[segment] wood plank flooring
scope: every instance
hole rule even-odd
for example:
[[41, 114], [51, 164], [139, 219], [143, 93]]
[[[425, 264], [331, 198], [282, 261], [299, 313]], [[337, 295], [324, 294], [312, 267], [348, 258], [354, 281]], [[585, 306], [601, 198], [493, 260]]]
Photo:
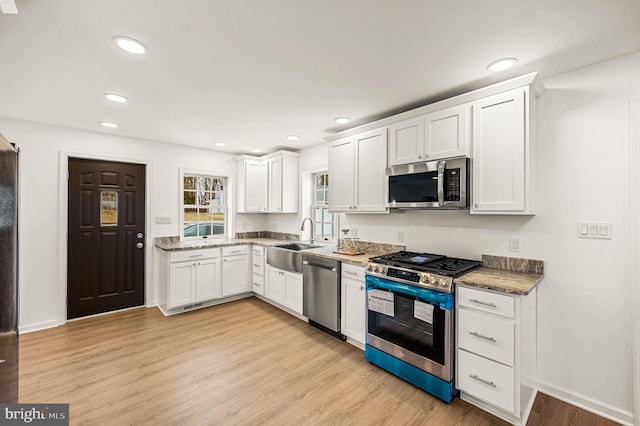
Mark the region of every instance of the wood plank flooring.
[[[22, 335], [20, 343], [20, 403], [69, 403], [71, 424], [122, 425], [130, 424], [189, 425], [326, 424], [355, 425], [383, 424], [396, 425], [507, 425], [503, 421], [459, 399], [448, 405], [367, 362], [361, 350], [327, 335], [255, 297], [166, 318], [155, 308], [143, 308], [70, 322], [60, 327]], [[538, 410], [539, 418], [550, 425], [543, 410]]]

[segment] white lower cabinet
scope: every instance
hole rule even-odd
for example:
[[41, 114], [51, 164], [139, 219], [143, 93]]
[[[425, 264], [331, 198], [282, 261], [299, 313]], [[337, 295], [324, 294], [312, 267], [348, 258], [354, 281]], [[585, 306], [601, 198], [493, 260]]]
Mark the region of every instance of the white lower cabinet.
[[252, 265], [251, 269], [252, 275], [252, 291], [257, 294], [264, 295], [264, 280], [265, 270], [264, 247], [260, 246], [252, 246]]
[[302, 291], [302, 274], [289, 272], [268, 266], [266, 268], [266, 279], [264, 296], [268, 299], [289, 309], [297, 314], [302, 315], [303, 294]]
[[341, 332], [347, 339], [351, 343], [364, 349], [365, 341], [366, 299], [365, 282], [365, 269], [363, 267], [342, 263], [341, 280]]
[[221, 294], [222, 273], [221, 266], [221, 252], [220, 248], [179, 251], [169, 253], [167, 261], [168, 275], [166, 294], [167, 294], [167, 308], [171, 309], [219, 298]]
[[250, 269], [249, 268], [249, 245], [242, 245], [238, 246], [222, 247], [223, 262], [222, 263], [222, 296], [225, 297], [252, 291], [251, 282], [249, 278]]
[[534, 384], [535, 366], [535, 324], [536, 300], [535, 289], [528, 295], [514, 295], [458, 285], [456, 291], [456, 387], [461, 391], [461, 398], [515, 425], [525, 424], [535, 396]]

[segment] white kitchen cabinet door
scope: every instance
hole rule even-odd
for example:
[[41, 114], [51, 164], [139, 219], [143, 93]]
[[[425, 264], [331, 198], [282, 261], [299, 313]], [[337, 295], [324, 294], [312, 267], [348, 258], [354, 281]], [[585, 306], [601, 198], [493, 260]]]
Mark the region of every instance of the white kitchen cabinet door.
[[259, 174], [259, 162], [255, 161], [245, 161], [245, 201], [244, 212], [259, 212], [260, 195]]
[[224, 297], [252, 291], [249, 278], [250, 269], [249, 268], [248, 256], [246, 255], [230, 256], [223, 257], [222, 276], [222, 296]]
[[169, 265], [169, 280], [167, 304], [168, 309], [170, 309], [194, 303], [195, 299], [196, 265], [195, 261], [174, 262]]
[[334, 142], [329, 145], [329, 210], [333, 212], [347, 212], [353, 210], [354, 202], [354, 171], [355, 157], [354, 142], [353, 138], [349, 137]]
[[282, 212], [283, 190], [282, 192], [283, 158], [278, 156], [277, 158], [269, 159], [269, 193], [268, 198], [269, 208], [269, 212]]
[[529, 214], [525, 205], [526, 185], [527, 162], [531, 159], [527, 147], [528, 141], [525, 124], [525, 89], [522, 88], [495, 95], [473, 103], [473, 184], [471, 213]]
[[284, 305], [293, 311], [299, 314], [302, 314], [303, 306], [302, 274], [291, 273], [289, 272], [284, 272], [284, 293], [285, 297], [284, 301]]
[[428, 114], [425, 117], [424, 132], [425, 130], [424, 142], [425, 152], [422, 158], [428, 161], [466, 155], [468, 143], [467, 118], [469, 114], [469, 107], [465, 105], [460, 106], [439, 111]]
[[215, 299], [221, 297], [222, 274], [222, 265], [221, 258], [206, 259], [196, 262], [196, 281], [195, 300], [197, 302]]
[[268, 160], [259, 162], [259, 182], [257, 187], [260, 188], [259, 193], [259, 211], [266, 214], [269, 210], [269, 164]]
[[352, 340], [363, 347], [365, 343], [366, 298], [364, 275], [364, 268], [358, 267], [353, 265], [349, 265], [342, 263], [341, 290], [341, 333]]
[[284, 304], [285, 296], [285, 289], [284, 272], [281, 271], [275, 268], [267, 267], [265, 289], [265, 297], [275, 302], [280, 304]]
[[388, 210], [385, 206], [387, 196], [386, 185], [386, 174], [385, 174], [387, 154], [387, 128], [383, 128], [358, 135], [355, 138], [356, 160], [355, 170], [356, 168], [355, 189], [354, 193], [355, 199], [355, 205], [351, 211], [356, 212], [384, 212]]
[[424, 127], [425, 119], [423, 115], [396, 123], [389, 126], [389, 151], [388, 162], [389, 166], [393, 166], [418, 162], [424, 160], [425, 146], [425, 138]]

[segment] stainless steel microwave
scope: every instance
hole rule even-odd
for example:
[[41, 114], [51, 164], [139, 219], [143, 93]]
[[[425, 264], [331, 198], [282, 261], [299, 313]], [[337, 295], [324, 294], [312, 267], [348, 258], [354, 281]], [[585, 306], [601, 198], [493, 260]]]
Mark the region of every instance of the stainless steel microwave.
[[454, 158], [396, 166], [387, 168], [386, 173], [388, 181], [388, 198], [386, 206], [390, 208], [405, 209], [464, 209], [469, 207], [469, 192], [470, 162], [469, 158], [463, 157]]

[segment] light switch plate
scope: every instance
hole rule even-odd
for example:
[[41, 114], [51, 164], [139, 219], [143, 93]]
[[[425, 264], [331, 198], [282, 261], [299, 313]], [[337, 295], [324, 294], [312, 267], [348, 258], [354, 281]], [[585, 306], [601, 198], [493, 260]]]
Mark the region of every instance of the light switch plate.
[[577, 234], [578, 238], [603, 239], [612, 239], [612, 223], [609, 221], [577, 221]]
[[171, 224], [171, 217], [163, 216], [156, 216], [155, 219], [155, 223], [157, 224], [161, 224], [166, 225]]

